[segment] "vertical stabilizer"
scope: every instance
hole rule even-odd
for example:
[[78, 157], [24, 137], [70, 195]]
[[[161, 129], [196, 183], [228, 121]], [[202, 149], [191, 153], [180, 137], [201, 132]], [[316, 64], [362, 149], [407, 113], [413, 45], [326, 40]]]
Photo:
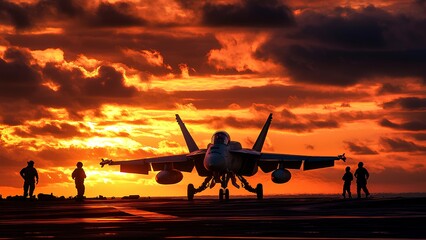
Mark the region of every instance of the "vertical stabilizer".
[[192, 152], [200, 149], [198, 147], [197, 145], [187, 129], [185, 125], [178, 114], [176, 114], [176, 119], [180, 127], [184, 137], [186, 143], [189, 150], [189, 152]]
[[261, 152], [263, 146], [265, 141], [268, 130], [272, 120], [272, 113], [271, 113], [268, 118], [263, 127], [252, 149], [256, 151]]

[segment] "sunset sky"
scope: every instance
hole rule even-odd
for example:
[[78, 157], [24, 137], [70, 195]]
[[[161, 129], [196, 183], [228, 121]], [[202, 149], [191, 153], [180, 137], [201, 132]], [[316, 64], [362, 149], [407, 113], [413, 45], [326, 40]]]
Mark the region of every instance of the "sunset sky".
[[[335, 155], [346, 153], [348, 162], [337, 161], [335, 167], [309, 171], [293, 170], [290, 183], [280, 185], [272, 183], [270, 175], [260, 171], [248, 180], [253, 186], [262, 181], [265, 194], [333, 193], [340, 194], [345, 166], [350, 166], [354, 172], [359, 161], [363, 161], [371, 176], [368, 186], [371, 192], [425, 192], [426, 185], [426, 0], [377, 1], [251, 0], [126, 0], [122, 1], [50, 0], [0, 0], [0, 192], [2, 196], [22, 194], [23, 181], [18, 173], [32, 158], [41, 177], [35, 192], [69, 196], [77, 194], [70, 175], [78, 161], [83, 161], [86, 172], [86, 196], [121, 196], [131, 194], [146, 196], [185, 196], [188, 182], [198, 186], [204, 179], [193, 172], [184, 174], [184, 180], [178, 184], [165, 186], [155, 183], [155, 172], [145, 175], [120, 173], [118, 166], [99, 167], [100, 158], [127, 159], [182, 154], [188, 151], [174, 115], [179, 114], [200, 147], [206, 147], [215, 130], [226, 130], [234, 141], [238, 141], [250, 149], [269, 113], [275, 114], [263, 151], [310, 155]], [[230, 186], [231, 195], [246, 195], [250, 193]], [[217, 195], [218, 187], [202, 192], [207, 195]]]

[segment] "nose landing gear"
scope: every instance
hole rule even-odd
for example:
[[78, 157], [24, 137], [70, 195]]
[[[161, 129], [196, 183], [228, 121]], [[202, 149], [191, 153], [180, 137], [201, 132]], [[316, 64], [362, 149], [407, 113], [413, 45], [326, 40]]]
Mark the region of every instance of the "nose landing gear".
[[189, 201], [193, 200], [195, 194], [203, 191], [210, 185], [211, 189], [216, 182], [220, 182], [221, 186], [219, 193], [219, 200], [229, 200], [229, 194], [228, 183], [231, 179], [233, 185], [239, 188], [239, 185], [236, 183], [235, 176], [237, 176], [240, 181], [243, 188], [250, 192], [255, 193], [259, 200], [263, 199], [263, 187], [261, 183], [257, 184], [256, 188], [253, 188], [243, 176], [230, 173], [224, 173], [221, 177], [217, 177], [213, 178], [213, 176], [208, 176], [201, 185], [196, 189], [193, 184], [189, 184], [187, 190], [187, 196]]
[[195, 193], [195, 189], [196, 190], [193, 184], [189, 184], [187, 188], [187, 196], [189, 201], [192, 201], [194, 197]]
[[229, 190], [228, 188], [224, 189], [222, 187], [219, 191], [219, 200], [229, 200]]

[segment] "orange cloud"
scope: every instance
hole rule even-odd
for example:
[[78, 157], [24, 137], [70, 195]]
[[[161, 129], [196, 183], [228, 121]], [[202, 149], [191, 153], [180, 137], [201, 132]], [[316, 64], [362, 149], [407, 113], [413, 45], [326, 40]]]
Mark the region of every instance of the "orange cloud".
[[240, 72], [249, 71], [263, 73], [268, 73], [280, 71], [280, 67], [271, 61], [263, 61], [258, 59], [254, 56], [259, 47], [260, 46], [265, 43], [269, 36], [267, 33], [260, 34], [244, 33], [246, 32], [238, 33], [232, 33], [227, 32], [216, 34], [216, 37], [221, 44], [223, 48], [211, 50], [208, 54], [208, 62], [218, 70], [234, 69]]

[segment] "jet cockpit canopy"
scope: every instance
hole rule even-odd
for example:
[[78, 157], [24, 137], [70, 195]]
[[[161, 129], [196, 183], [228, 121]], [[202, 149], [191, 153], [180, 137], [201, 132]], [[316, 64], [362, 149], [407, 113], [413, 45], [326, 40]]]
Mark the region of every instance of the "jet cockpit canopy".
[[224, 131], [219, 131], [215, 133], [214, 133], [212, 137], [211, 143], [214, 144], [223, 144], [228, 145], [230, 141], [230, 137], [228, 133]]

